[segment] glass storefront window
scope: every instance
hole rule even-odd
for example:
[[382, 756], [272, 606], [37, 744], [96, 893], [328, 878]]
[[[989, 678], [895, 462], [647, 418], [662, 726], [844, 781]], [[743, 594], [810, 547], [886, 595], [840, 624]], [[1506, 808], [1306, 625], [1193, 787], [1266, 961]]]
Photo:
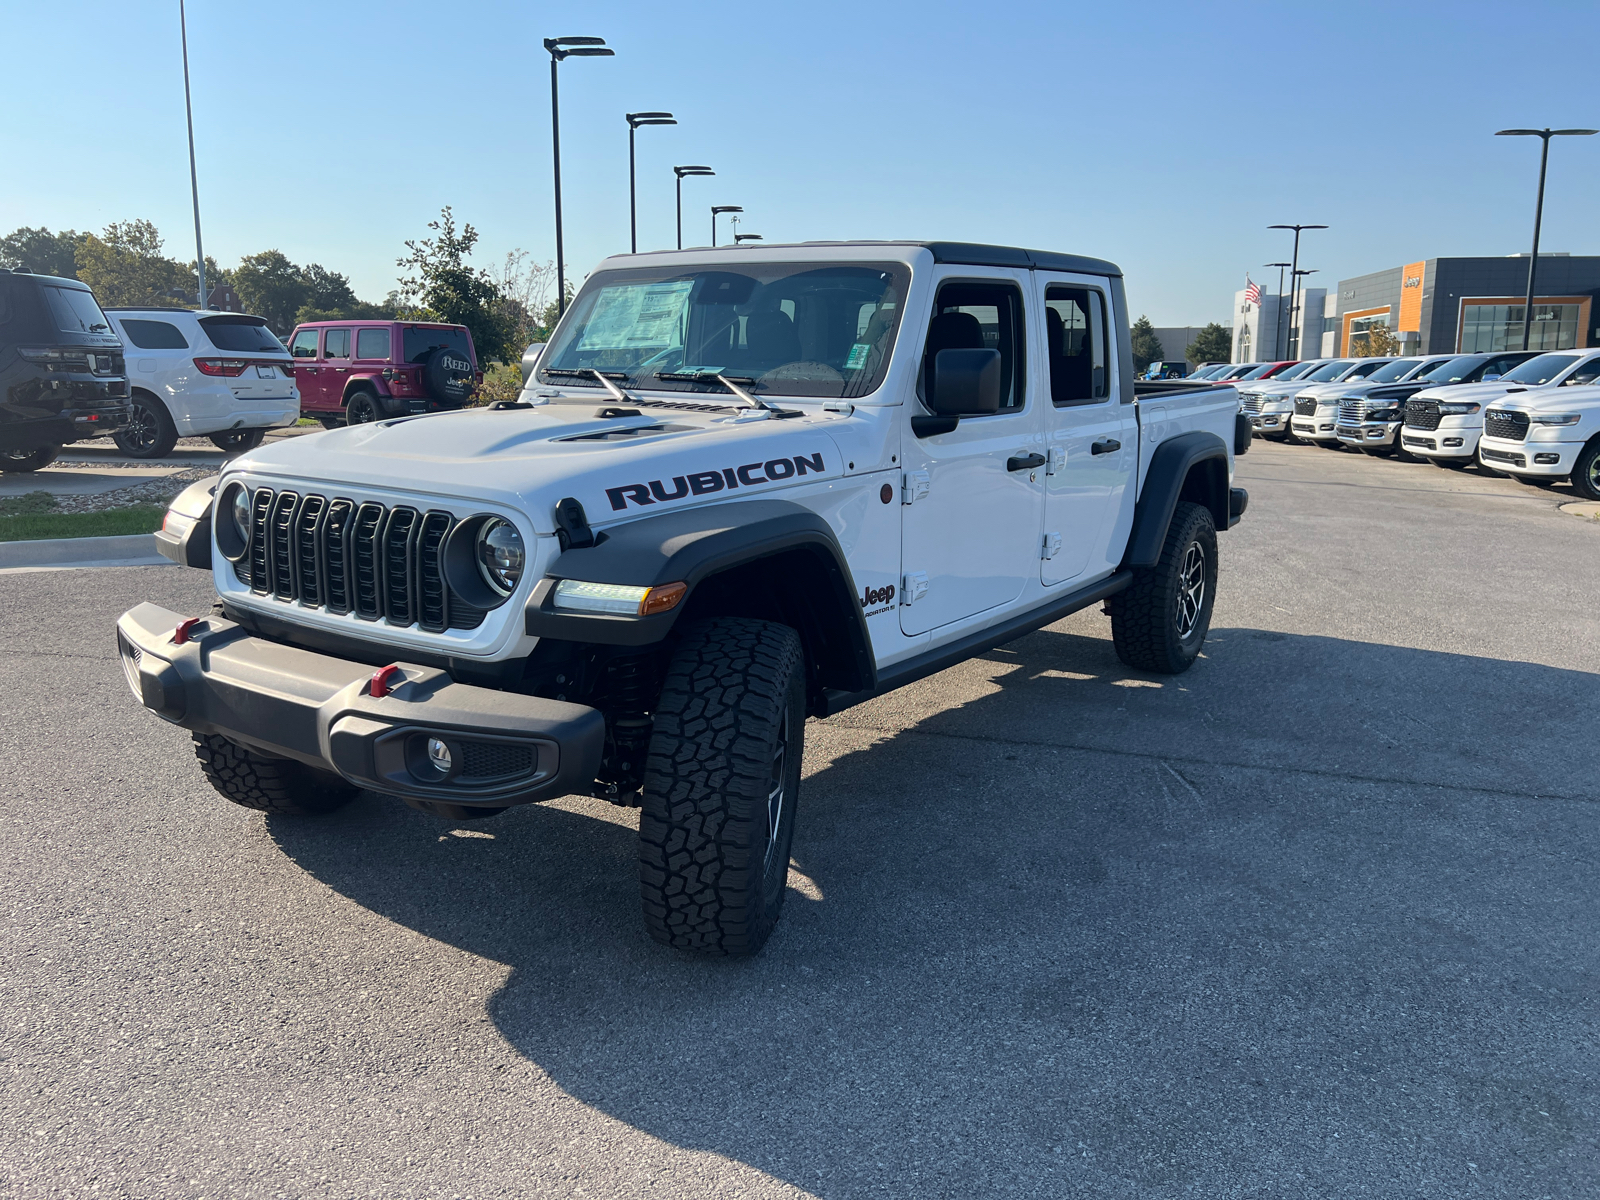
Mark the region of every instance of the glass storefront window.
[[[1477, 304], [1469, 302], [1464, 305], [1460, 353], [1489, 353], [1507, 350], [1521, 350], [1525, 308], [1524, 304]], [[1580, 306], [1575, 304], [1545, 304], [1535, 303], [1528, 349], [1544, 351], [1576, 348]]]

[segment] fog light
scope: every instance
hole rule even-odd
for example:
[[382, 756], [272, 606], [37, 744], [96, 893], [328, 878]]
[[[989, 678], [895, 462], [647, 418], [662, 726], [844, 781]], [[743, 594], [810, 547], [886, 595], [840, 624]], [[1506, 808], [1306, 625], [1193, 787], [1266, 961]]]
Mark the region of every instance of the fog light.
[[1544, 465], [1554, 465], [1559, 463], [1560, 459], [1559, 454], [1553, 453], [1539, 453], [1534, 455], [1534, 460], [1535, 464]]
[[1381, 440], [1385, 435], [1385, 431], [1381, 429], [1371, 429], [1367, 431], [1367, 438], [1375, 440]]
[[448, 746], [440, 739], [431, 737], [427, 740], [426, 749], [429, 762], [441, 775], [448, 774], [452, 766], [452, 757]]
[[1447, 437], [1442, 440], [1443, 447], [1461, 447], [1463, 444], [1463, 439], [1458, 437]]

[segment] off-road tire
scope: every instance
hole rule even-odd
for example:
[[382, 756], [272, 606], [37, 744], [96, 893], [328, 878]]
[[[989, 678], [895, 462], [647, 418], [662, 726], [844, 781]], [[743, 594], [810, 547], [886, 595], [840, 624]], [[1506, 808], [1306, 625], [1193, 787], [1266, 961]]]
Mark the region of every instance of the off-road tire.
[[0, 452], [0, 472], [9, 473], [29, 473], [39, 470], [55, 461], [62, 447], [57, 445], [49, 445], [29, 451], [12, 451]]
[[346, 419], [342, 416], [337, 416], [321, 414], [317, 414], [316, 418], [325, 430], [329, 430], [346, 427]]
[[218, 448], [227, 453], [240, 454], [258, 447], [264, 439], [265, 430], [260, 428], [229, 431], [209, 435], [209, 440]]
[[383, 420], [384, 416], [375, 393], [369, 389], [359, 388], [352, 391], [346, 403], [346, 422], [350, 425], [372, 423]]
[[[1132, 585], [1108, 599], [1114, 645], [1119, 660], [1131, 668], [1175, 675], [1187, 670], [1198, 655], [1209, 628], [1217, 580], [1217, 536], [1210, 509], [1194, 502], [1181, 502], [1176, 506], [1158, 562], [1153, 568], [1136, 568]], [[1182, 631], [1179, 602], [1186, 566], [1192, 566], [1190, 547], [1197, 547], [1203, 556], [1200, 573], [1203, 589], [1187, 635]]]
[[294, 760], [264, 757], [220, 735], [193, 734], [195, 754], [209, 783], [225, 798], [244, 807], [278, 815], [311, 816], [331, 812], [350, 802], [359, 790], [331, 773], [318, 771]]
[[[799, 636], [787, 626], [749, 618], [722, 618], [697, 623], [686, 630], [669, 663], [654, 720], [644, 774], [638, 849], [642, 909], [646, 925], [655, 940], [680, 949], [723, 955], [751, 955], [760, 950], [777, 921], [784, 900], [800, 778], [805, 712], [805, 659]], [[770, 803], [778, 797], [776, 831], [771, 830]]]
[[172, 452], [178, 439], [176, 427], [165, 405], [158, 397], [146, 392], [135, 391], [131, 399], [131, 412], [127, 423], [113, 433], [113, 439], [120, 450], [128, 456], [143, 459], [161, 458]]
[[1586, 500], [1600, 501], [1600, 439], [1596, 439], [1588, 444], [1579, 454], [1570, 477], [1571, 484], [1575, 492]]

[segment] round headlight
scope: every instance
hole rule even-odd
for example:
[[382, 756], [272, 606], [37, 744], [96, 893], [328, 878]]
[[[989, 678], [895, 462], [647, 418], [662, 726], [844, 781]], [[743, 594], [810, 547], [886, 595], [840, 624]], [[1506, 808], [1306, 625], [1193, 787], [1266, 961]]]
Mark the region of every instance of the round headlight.
[[525, 567], [525, 551], [521, 535], [511, 523], [501, 518], [492, 518], [481, 525], [477, 536], [476, 545], [479, 568], [486, 582], [500, 595], [509, 595], [515, 589]]
[[231, 494], [231, 518], [239, 537], [245, 541], [249, 540], [251, 521], [251, 498], [248, 488], [236, 487]]

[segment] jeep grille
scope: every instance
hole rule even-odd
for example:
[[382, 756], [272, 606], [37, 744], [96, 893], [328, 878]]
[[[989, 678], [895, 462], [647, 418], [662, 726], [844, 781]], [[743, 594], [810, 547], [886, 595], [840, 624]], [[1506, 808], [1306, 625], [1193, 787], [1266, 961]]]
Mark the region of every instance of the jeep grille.
[[450, 513], [337, 498], [260, 488], [252, 495], [252, 529], [249, 550], [234, 566], [236, 577], [256, 594], [335, 614], [437, 632], [478, 627], [487, 614], [455, 594], [443, 575], [443, 545], [456, 520]]

